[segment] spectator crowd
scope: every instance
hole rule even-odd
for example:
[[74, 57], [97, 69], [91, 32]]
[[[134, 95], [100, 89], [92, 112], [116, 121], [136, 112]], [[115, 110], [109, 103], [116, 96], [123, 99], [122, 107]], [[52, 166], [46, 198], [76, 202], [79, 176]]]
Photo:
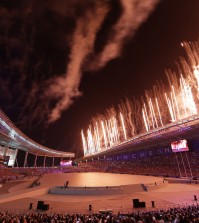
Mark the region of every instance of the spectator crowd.
[[123, 214], [125, 213], [120, 213], [115, 214], [111, 212], [98, 213], [80, 214], [59, 214], [53, 213], [55, 214], [39, 213], [31, 213], [21, 214], [5, 212], [0, 212], [0, 223], [9, 223], [13, 222], [28, 223], [37, 223], [35, 222], [44, 223], [42, 222], [51, 223], [121, 223], [179, 223], [199, 223], [199, 206], [189, 206], [182, 208], [173, 208], [166, 210], [159, 210], [143, 212], [140, 211]]
[[26, 176], [40, 176], [44, 174], [53, 173], [57, 173], [86, 172], [100, 172], [121, 173], [139, 175], [145, 175], [167, 177], [191, 177], [195, 179], [199, 178], [199, 153], [195, 152], [189, 152], [188, 156], [182, 155], [185, 157], [180, 156], [176, 157], [176, 154], [162, 155], [157, 155], [155, 156], [138, 158], [130, 160], [121, 160], [99, 159], [79, 162], [78, 166], [56, 167], [30, 167], [32, 168], [24, 167], [7, 168], [4, 166], [0, 167], [0, 184], [4, 183], [8, 181], [17, 179], [21, 179]]
[[[24, 167], [6, 168], [2, 166], [0, 169], [0, 184], [5, 183], [11, 180], [21, 179], [27, 176], [38, 176], [37, 181], [43, 174], [56, 173], [87, 172], [99, 172], [122, 173], [141, 175], [148, 175], [170, 177], [180, 177], [183, 172], [187, 174], [192, 174], [195, 179], [199, 178], [199, 153], [189, 152], [187, 158], [184, 153], [184, 158], [179, 156], [176, 159], [176, 154], [160, 155], [138, 158], [130, 160], [112, 160], [108, 157], [103, 159], [93, 159], [79, 162], [78, 166], [56, 167], [36, 167], [32, 168]], [[88, 215], [76, 214], [72, 215], [66, 214], [52, 214], [48, 215], [47, 213], [31, 213], [21, 214], [5, 212], [0, 212], [0, 223], [15, 222], [65, 222], [74, 223], [72, 222], [83, 223], [118, 223], [122, 222], [126, 223], [131, 222], [148, 223], [158, 222], [162, 223], [165, 222], [169, 223], [190, 222], [199, 222], [199, 206], [188, 206], [190, 207], [178, 208], [174, 208], [167, 210], [158, 210], [143, 212], [134, 212], [125, 214], [121, 213], [116, 214], [110, 213], [97, 213], [99, 214], [89, 213]], [[177, 167], [176, 169], [177, 164], [181, 169], [181, 173]]]
[[163, 177], [190, 177], [199, 178], [199, 152], [188, 152], [188, 154], [184, 153], [183, 155], [181, 154], [176, 155], [174, 153], [166, 155], [161, 154], [159, 155], [138, 158], [130, 160], [112, 160], [108, 157], [100, 160], [92, 160], [87, 162], [83, 162], [78, 165], [86, 171], [96, 171], [116, 173], [122, 173], [140, 175], [162, 176]]

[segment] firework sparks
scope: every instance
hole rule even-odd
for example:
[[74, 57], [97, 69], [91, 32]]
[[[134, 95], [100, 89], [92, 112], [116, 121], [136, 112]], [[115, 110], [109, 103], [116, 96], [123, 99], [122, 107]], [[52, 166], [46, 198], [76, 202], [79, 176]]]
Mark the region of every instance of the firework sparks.
[[122, 121], [122, 126], [124, 134], [124, 139], [127, 140], [126, 129], [124, 122], [124, 119], [122, 113], [120, 113], [121, 123]]
[[[168, 71], [167, 74], [170, 90], [165, 91], [163, 86], [161, 93], [160, 87], [154, 86], [152, 91], [146, 91], [145, 98], [142, 98], [142, 103], [134, 103], [142, 106], [131, 107], [131, 103], [128, 98], [125, 103], [121, 102], [118, 106], [118, 110], [113, 108], [107, 110], [107, 114], [98, 120], [102, 124], [98, 126], [97, 121], [94, 127], [94, 131], [92, 135], [91, 126], [87, 131], [87, 143], [82, 130], [82, 138], [84, 150], [89, 155], [111, 148], [127, 140], [128, 136], [134, 137], [134, 131], [139, 134], [150, 131], [170, 123], [171, 122], [176, 122], [177, 120], [186, 118], [197, 114], [197, 106], [199, 102], [199, 46], [198, 42], [194, 43], [187, 43], [185, 42], [181, 44], [186, 50], [188, 60], [181, 59], [181, 70], [183, 74], [178, 74]], [[162, 107], [158, 106], [160, 101]], [[132, 116], [132, 114], [140, 114], [136, 115]], [[164, 117], [164, 125], [163, 121], [162, 117]], [[134, 128], [139, 126], [139, 129]]]

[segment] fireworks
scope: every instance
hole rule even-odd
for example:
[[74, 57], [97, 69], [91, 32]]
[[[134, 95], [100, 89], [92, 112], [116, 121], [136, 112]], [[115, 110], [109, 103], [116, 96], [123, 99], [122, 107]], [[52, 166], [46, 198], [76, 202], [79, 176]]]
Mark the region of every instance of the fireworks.
[[141, 133], [147, 132], [165, 125], [197, 114], [198, 113], [197, 108], [199, 105], [199, 41], [192, 43], [184, 42], [180, 44], [185, 50], [187, 55], [187, 59], [181, 59], [179, 66], [179, 73], [168, 71], [166, 73], [168, 79], [169, 87], [163, 86], [159, 84], [149, 91], [147, 91], [141, 101], [136, 101], [133, 97], [133, 103], [128, 99], [118, 105], [118, 108], [113, 107], [107, 110], [106, 114], [93, 119], [94, 120], [87, 131], [87, 141], [82, 129], [81, 133], [84, 151], [84, 155], [91, 155], [109, 149], [130, 139]]

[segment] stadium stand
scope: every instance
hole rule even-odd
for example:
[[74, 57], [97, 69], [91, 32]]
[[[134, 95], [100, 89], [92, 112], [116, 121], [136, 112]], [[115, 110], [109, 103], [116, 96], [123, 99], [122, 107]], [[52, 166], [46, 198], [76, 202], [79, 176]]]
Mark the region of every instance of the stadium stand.
[[182, 166], [182, 160], [179, 160], [179, 165], [181, 165], [181, 171], [179, 172], [177, 166], [177, 162], [175, 154], [163, 155], [159, 155], [148, 157], [138, 158], [130, 161], [128, 160], [118, 160], [120, 161], [115, 160], [111, 161], [103, 160], [92, 160], [88, 162], [79, 162], [78, 166], [58, 167], [41, 167], [33, 168], [21, 167], [9, 168], [1, 167], [0, 176], [0, 182], [2, 183], [7, 181], [16, 179], [20, 179], [26, 176], [40, 176], [44, 174], [53, 173], [60, 173], [83, 172], [100, 172], [121, 173], [139, 175], [159, 176], [166, 177], [173, 177], [180, 178], [180, 173], [185, 175], [185, 169], [190, 176], [190, 168], [194, 179], [199, 178], [199, 152], [188, 152], [189, 162], [189, 167], [187, 162], [183, 162], [185, 166]]
[[83, 223], [121, 223], [119, 222], [125, 223], [129, 222], [134, 223], [178, 223], [183, 222], [181, 223], [199, 222], [199, 206], [190, 206], [185, 208], [174, 208], [166, 210], [151, 211], [145, 212], [119, 213], [115, 214], [109, 212], [101, 213], [79, 214], [75, 214], [71, 215], [67, 214], [57, 214], [55, 213], [51, 215], [44, 213], [32, 214], [34, 213], [21, 214], [5, 212], [0, 212], [0, 222], [63, 222], [70, 223], [74, 222]]
[[[79, 170], [83, 169], [86, 171], [96, 171], [116, 173], [125, 173], [139, 175], [164, 176], [162, 177], [181, 177], [180, 174], [186, 175], [190, 176], [190, 169], [194, 178], [199, 178], [199, 170], [198, 166], [199, 162], [199, 152], [189, 152], [188, 155], [189, 164], [184, 156], [184, 163], [181, 157], [176, 160], [176, 155], [172, 153], [168, 155], [162, 154], [164, 155], [159, 155], [148, 157], [141, 157], [131, 160], [132, 161], [126, 160], [119, 160], [107, 161], [106, 159], [102, 160], [92, 160], [88, 162], [79, 162]], [[180, 169], [177, 168], [178, 164], [179, 164]]]

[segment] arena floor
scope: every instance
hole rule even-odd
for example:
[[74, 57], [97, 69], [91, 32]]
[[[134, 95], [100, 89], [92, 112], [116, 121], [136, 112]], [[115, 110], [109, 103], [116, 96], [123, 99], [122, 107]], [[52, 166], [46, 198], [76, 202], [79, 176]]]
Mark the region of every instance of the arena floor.
[[159, 180], [157, 179], [160, 179], [156, 177], [140, 176], [125, 174], [120, 174], [102, 173], [88, 172], [86, 173], [69, 173], [55, 174], [45, 175], [41, 180], [41, 184], [44, 185], [59, 186], [63, 186], [66, 181], [69, 181], [69, 186], [83, 186], [81, 187], [88, 186], [116, 186], [133, 184], [146, 183], [152, 183]]
[[[88, 206], [92, 205], [93, 212], [98, 212], [101, 210], [113, 210], [114, 213], [121, 212], [125, 213], [139, 210], [144, 211], [153, 209], [157, 209], [181, 206], [194, 205], [198, 204], [194, 200], [194, 194], [199, 198], [199, 184], [177, 184], [169, 184], [164, 188], [151, 191], [133, 192], [129, 194], [119, 195], [65, 195], [54, 195], [46, 193], [30, 196], [12, 201], [3, 203], [0, 203], [0, 211], [8, 210], [8, 211], [21, 213], [28, 212], [38, 212], [36, 209], [37, 205], [37, 201], [41, 200], [45, 201], [45, 203], [50, 205], [50, 208], [47, 213], [83, 213], [89, 213]], [[153, 183], [161, 179], [156, 177], [138, 176], [124, 174], [90, 173], [70, 173], [68, 174], [49, 174], [42, 177], [41, 182], [41, 186], [37, 187], [38, 188], [45, 187], [60, 186], [64, 185], [65, 181], [69, 181], [69, 186], [113, 186], [143, 183]], [[12, 196], [12, 193], [19, 194], [31, 189], [28, 188], [35, 178], [30, 178], [22, 181], [14, 182], [10, 182], [4, 185], [0, 190], [0, 201], [2, 196]], [[132, 200], [136, 198], [146, 202], [146, 208], [137, 209], [133, 209]], [[151, 208], [151, 201], [155, 201], [155, 208]], [[33, 203], [33, 210], [28, 210], [30, 203]]]

